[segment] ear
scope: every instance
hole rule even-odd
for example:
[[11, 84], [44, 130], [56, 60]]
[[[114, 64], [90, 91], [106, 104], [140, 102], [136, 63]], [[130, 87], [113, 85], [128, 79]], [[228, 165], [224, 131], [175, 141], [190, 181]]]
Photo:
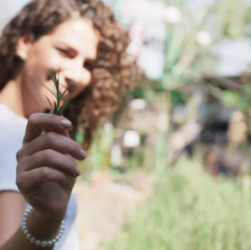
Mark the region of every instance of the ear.
[[18, 41], [16, 49], [16, 53], [20, 58], [24, 60], [26, 59], [33, 40], [31, 32], [26, 32], [25, 34], [18, 39]]

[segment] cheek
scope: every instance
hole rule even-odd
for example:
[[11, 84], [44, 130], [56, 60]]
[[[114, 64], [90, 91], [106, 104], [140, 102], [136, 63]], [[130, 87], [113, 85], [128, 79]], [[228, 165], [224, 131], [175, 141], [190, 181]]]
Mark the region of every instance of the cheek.
[[86, 76], [85, 87], [89, 85], [92, 79], [92, 74], [88, 71], [87, 70]]
[[78, 95], [91, 84], [92, 79], [92, 75], [88, 70], [87, 73], [86, 71], [84, 75], [83, 73], [82, 83], [78, 85], [78, 88], [77, 86], [75, 93], [74, 91], [73, 97], [76, 97]]
[[90, 71], [86, 70], [85, 69], [83, 77], [82, 86], [80, 87], [85, 88], [91, 83], [92, 77], [92, 73], [91, 75]]
[[28, 78], [32, 78], [33, 81], [42, 81], [42, 82], [46, 80], [48, 72], [47, 72], [50, 67], [51, 63], [45, 55], [41, 55], [37, 54], [34, 55], [30, 54], [25, 63], [25, 68], [26, 74], [30, 77]]
[[30, 65], [37, 74], [38, 72], [36, 71], [47, 71], [52, 68], [59, 68], [61, 63], [60, 57], [56, 52], [55, 50], [51, 49], [48, 45], [46, 46], [41, 46], [39, 43], [29, 54], [28, 60], [29, 58], [30, 62]]

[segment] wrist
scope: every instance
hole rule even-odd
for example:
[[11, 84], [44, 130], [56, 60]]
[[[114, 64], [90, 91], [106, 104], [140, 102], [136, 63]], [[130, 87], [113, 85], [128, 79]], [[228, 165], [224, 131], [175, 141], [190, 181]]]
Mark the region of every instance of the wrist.
[[36, 210], [32, 209], [29, 214], [28, 216], [27, 223], [27, 228], [30, 234], [35, 238], [41, 240], [50, 240], [56, 236], [57, 235], [60, 228], [61, 223], [63, 219], [63, 216], [49, 216], [42, 214]]
[[48, 224], [60, 224], [62, 220], [63, 220], [65, 216], [65, 212], [61, 214], [54, 215], [50, 215], [43, 213], [40, 212], [35, 209], [32, 209], [30, 213], [31, 215], [35, 220], [45, 224], [45, 223]]

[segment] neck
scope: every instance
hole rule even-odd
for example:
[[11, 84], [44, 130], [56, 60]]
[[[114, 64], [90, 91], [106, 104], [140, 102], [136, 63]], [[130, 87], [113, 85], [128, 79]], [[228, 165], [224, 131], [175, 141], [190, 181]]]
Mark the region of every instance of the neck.
[[5, 105], [18, 115], [22, 117], [26, 117], [25, 114], [24, 103], [22, 95], [21, 82], [20, 80], [16, 79], [15, 80], [11, 80], [8, 82], [0, 93], [0, 103]]

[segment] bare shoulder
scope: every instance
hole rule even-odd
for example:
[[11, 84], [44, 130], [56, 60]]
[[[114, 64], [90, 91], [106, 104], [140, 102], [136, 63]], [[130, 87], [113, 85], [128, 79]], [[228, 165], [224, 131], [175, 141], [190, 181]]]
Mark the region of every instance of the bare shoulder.
[[20, 193], [13, 191], [4, 191], [0, 192], [0, 233], [1, 231], [0, 238], [0, 246], [8, 240], [17, 230], [20, 226], [21, 225], [22, 217], [25, 207], [25, 201], [23, 197]]

